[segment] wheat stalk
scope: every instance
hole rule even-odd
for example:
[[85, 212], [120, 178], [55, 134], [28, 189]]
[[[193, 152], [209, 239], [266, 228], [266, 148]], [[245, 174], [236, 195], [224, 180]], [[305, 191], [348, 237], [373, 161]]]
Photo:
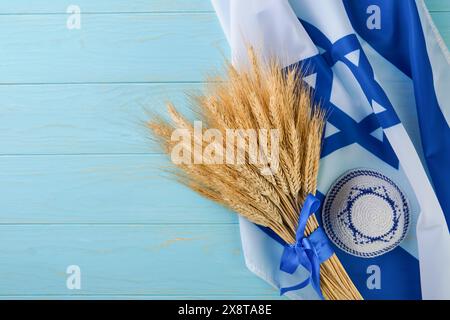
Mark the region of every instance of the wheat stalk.
[[[208, 84], [206, 94], [193, 98], [195, 110], [209, 127], [216, 129], [225, 136], [228, 129], [277, 129], [280, 135], [279, 144], [279, 168], [273, 175], [262, 174], [263, 167], [273, 160], [264, 153], [260, 154], [264, 164], [249, 161], [254, 157], [249, 148], [243, 148], [235, 142], [228, 145], [235, 154], [239, 152], [244, 155], [244, 163], [196, 164], [178, 163], [172, 172], [179, 181], [203, 196], [230, 208], [253, 222], [270, 228], [289, 244], [295, 243], [299, 214], [303, 202], [309, 192], [315, 195], [319, 165], [321, 141], [324, 125], [324, 113], [321, 108], [312, 103], [310, 90], [299, 81], [299, 69], [291, 68], [284, 73], [276, 62], [265, 64], [261, 63], [250, 49], [250, 69], [241, 71], [228, 64], [226, 76], [218, 78]], [[321, 264], [321, 289], [325, 299], [363, 299], [334, 253], [330, 258]], [[160, 117], [154, 117], [147, 123], [152, 135], [165, 153], [171, 154], [177, 144], [171, 138], [172, 131], [182, 128], [193, 134], [193, 125], [177, 111], [173, 105], [169, 104], [168, 109], [171, 121], [167, 121]], [[225, 158], [226, 154], [221, 151], [228, 143], [222, 141], [206, 142], [195, 138], [188, 143], [181, 144], [182, 150], [191, 152], [195, 143], [203, 148], [209, 146], [217, 147], [217, 156]], [[313, 215], [308, 219], [305, 235], [312, 233], [318, 226], [317, 218]], [[244, 141], [249, 142], [250, 137], [243, 137]], [[261, 138], [257, 136], [257, 142], [261, 144]]]

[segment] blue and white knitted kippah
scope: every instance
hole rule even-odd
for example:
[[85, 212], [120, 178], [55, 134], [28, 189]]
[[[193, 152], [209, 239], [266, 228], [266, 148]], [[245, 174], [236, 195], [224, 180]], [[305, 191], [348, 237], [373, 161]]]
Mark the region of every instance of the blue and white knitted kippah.
[[400, 244], [407, 234], [409, 222], [409, 207], [407, 199], [399, 188], [391, 179], [376, 171], [367, 169], [355, 169], [347, 172], [336, 181], [327, 194], [323, 205], [322, 218], [325, 231], [332, 242], [347, 253], [357, 256], [368, 258], [381, 255], [393, 249]]

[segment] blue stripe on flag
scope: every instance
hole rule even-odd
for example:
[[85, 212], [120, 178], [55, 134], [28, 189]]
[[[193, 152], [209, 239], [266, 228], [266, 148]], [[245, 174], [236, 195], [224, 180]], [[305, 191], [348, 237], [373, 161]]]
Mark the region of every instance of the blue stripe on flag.
[[[344, 4], [348, 15], [354, 28], [362, 38], [366, 41], [379, 53], [393, 64], [413, 81], [416, 104], [423, 150], [430, 175], [438, 198], [449, 226], [450, 222], [450, 168], [448, 164], [450, 160], [450, 128], [443, 115], [437, 100], [434, 87], [432, 70], [429, 58], [427, 54], [425, 39], [415, 1], [411, 0], [394, 1], [388, 0], [362, 0], [358, 1], [344, 0]], [[367, 16], [366, 11], [369, 5], [376, 5], [380, 7], [381, 17], [381, 29], [368, 29], [366, 25]]]
[[[391, 299], [414, 300], [421, 300], [421, 292], [419, 266], [419, 261], [400, 246], [385, 254], [371, 258], [362, 258], [351, 255], [341, 250], [332, 243], [331, 243], [336, 254], [355, 285], [366, 300], [377, 300], [381, 299], [386, 300]], [[380, 274], [380, 289], [375, 288], [369, 289], [367, 283], [371, 273], [367, 273], [370, 266], [375, 266], [379, 268]], [[323, 204], [325, 197], [322, 193], [317, 192], [316, 196]], [[320, 225], [322, 225], [321, 213], [316, 215]]]
[[[400, 246], [385, 254], [374, 258], [363, 258], [350, 255], [340, 249], [330, 242], [335, 252], [352, 280], [364, 298], [368, 300], [387, 299], [416, 300], [421, 300], [421, 292], [419, 266], [419, 261]], [[380, 289], [375, 288], [369, 289], [367, 282], [371, 274], [367, 270], [371, 266], [378, 266], [380, 273]], [[260, 229], [280, 244], [285, 245], [286, 243], [274, 232], [271, 229], [257, 225]], [[322, 205], [316, 214], [319, 224], [322, 225], [322, 221], [321, 217]], [[318, 191], [315, 196], [323, 203], [325, 196]]]

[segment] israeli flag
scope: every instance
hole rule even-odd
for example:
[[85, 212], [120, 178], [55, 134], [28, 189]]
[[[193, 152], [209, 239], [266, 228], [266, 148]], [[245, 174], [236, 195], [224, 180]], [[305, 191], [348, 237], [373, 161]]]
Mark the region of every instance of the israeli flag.
[[[379, 172], [396, 183], [408, 199], [409, 213], [409, 232], [398, 246], [386, 253], [369, 258], [353, 255], [335, 246], [336, 253], [365, 299], [450, 299], [450, 238], [448, 226], [450, 213], [450, 55], [430, 17], [423, 0], [244, 0], [211, 0], [231, 48], [233, 64], [239, 66], [247, 64], [247, 46], [252, 45], [264, 56], [271, 57], [275, 56], [286, 66], [300, 63], [308, 66], [303, 80], [315, 90], [315, 94], [330, 111], [325, 133], [319, 177], [318, 194], [323, 200], [329, 189], [341, 175], [350, 170], [365, 168]], [[277, 288], [293, 285], [306, 279], [306, 270], [299, 270], [291, 276], [279, 270], [279, 265], [283, 246], [259, 227], [241, 218], [240, 229], [246, 264], [250, 270]], [[310, 286], [287, 294], [291, 299], [319, 299], [314, 290]]]

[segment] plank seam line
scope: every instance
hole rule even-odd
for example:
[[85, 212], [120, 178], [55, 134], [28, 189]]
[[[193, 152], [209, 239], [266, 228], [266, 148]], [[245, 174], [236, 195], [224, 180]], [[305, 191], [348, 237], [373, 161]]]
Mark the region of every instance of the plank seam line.
[[0, 86], [32, 86], [55, 85], [136, 85], [159, 84], [200, 84], [213, 83], [212, 81], [192, 80], [175, 80], [173, 81], [128, 81], [106, 82], [94, 82], [96, 81], [90, 82], [89, 81], [83, 82], [22, 82], [24, 83], [18, 82], [0, 82]]
[[22, 154], [19, 153], [15, 154], [0, 154], [0, 157], [37, 157], [58, 156], [62, 157], [66, 156], [70, 157], [85, 156], [93, 156], [91, 157], [101, 156], [111, 157], [122, 156], [167, 156], [166, 154], [158, 152], [137, 152], [135, 153], [38, 153], [32, 154], [34, 153]]
[[75, 297], [102, 297], [100, 296], [109, 297], [178, 297], [182, 298], [211, 297], [279, 297], [279, 296], [274, 289], [274, 294], [269, 293], [265, 294], [251, 294], [247, 295], [235, 294], [209, 294], [209, 293], [197, 295], [182, 295], [176, 294], [172, 295], [162, 294], [151, 294], [119, 293], [116, 294], [112, 293], [102, 293], [70, 294], [59, 293], [54, 294], [50, 293], [51, 294], [0, 294], [0, 297], [68, 297], [66, 298]]
[[212, 226], [236, 226], [240, 224], [237, 222], [226, 222], [218, 223], [202, 222], [198, 223], [192, 222], [180, 223], [182, 222], [174, 223], [165, 223], [163, 222], [147, 223], [93, 223], [85, 222], [87, 223], [0, 223], [0, 227], [3, 226], [82, 226], [80, 227], [87, 226], [126, 226], [128, 227], [137, 226], [195, 226], [205, 227]]
[[[119, 15], [123, 14], [132, 15], [198, 15], [206, 15], [215, 14], [215, 11], [211, 10], [189, 10], [169, 11], [159, 10], [151, 11], [135, 11], [109, 12], [83, 11], [81, 7], [81, 15]], [[65, 12], [12, 12], [1, 12], [0, 16], [35, 16], [58, 15], [70, 15]], [[442, 12], [441, 10], [437, 12]]]

